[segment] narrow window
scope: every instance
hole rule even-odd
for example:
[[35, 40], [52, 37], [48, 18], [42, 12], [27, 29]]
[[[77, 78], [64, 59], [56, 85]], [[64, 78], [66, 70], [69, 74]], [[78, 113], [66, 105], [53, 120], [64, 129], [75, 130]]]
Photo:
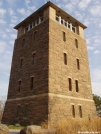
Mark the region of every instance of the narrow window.
[[79, 113], [81, 119], [82, 117], [82, 108], [80, 104], [79, 106]]
[[33, 90], [34, 86], [34, 77], [31, 77], [30, 80], [30, 90]]
[[29, 28], [28, 26], [26, 27], [25, 28], [25, 33], [28, 32]]
[[32, 22], [30, 25], [30, 29], [32, 29]]
[[75, 45], [77, 49], [78, 47], [78, 41], [79, 40], [75, 39]]
[[56, 21], [60, 22], [59, 21], [59, 17], [60, 16], [56, 15]]
[[25, 110], [24, 117], [28, 117], [28, 104], [25, 105]]
[[36, 30], [34, 33], [34, 42], [36, 40], [36, 36], [37, 32]]
[[79, 59], [76, 59], [77, 63], [77, 68], [79, 71], [80, 68]]
[[70, 23], [68, 21], [68, 27], [70, 30]]
[[33, 52], [32, 55], [32, 64], [35, 64], [35, 52]]
[[41, 23], [43, 20], [43, 16], [40, 17]]
[[65, 25], [67, 28], [67, 22], [65, 20]]
[[67, 55], [68, 54], [64, 53], [64, 64], [67, 65]]
[[66, 35], [64, 31], [63, 33], [63, 40], [65, 43], [66, 39]]
[[72, 106], [72, 115], [74, 119], [75, 117], [75, 108], [73, 104]]
[[21, 81], [22, 80], [18, 81], [18, 93], [20, 93], [21, 89]]
[[16, 118], [19, 118], [20, 109], [20, 105], [17, 105], [17, 109]]
[[68, 78], [69, 90], [70, 91], [72, 91], [72, 83], [71, 78]]
[[20, 67], [22, 70], [23, 62], [23, 58], [21, 58], [20, 61]]
[[72, 26], [72, 30], [75, 34], [76, 32], [76, 28], [73, 24]]
[[25, 37], [22, 41], [22, 49], [24, 47], [25, 43]]
[[35, 22], [33, 22], [33, 29], [35, 26]]
[[75, 80], [75, 84], [76, 92], [79, 92], [78, 81], [79, 80]]

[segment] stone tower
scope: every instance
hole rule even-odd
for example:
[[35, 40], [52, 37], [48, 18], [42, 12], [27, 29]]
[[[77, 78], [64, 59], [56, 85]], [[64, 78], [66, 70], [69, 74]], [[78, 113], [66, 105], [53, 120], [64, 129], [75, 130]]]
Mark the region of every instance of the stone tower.
[[3, 123], [10, 124], [20, 123], [21, 124], [39, 124], [47, 120], [49, 124], [53, 124], [59, 119], [68, 117], [75, 118], [86, 118], [90, 117], [96, 113], [92, 95], [89, 66], [86, 42], [84, 38], [84, 29], [87, 27], [51, 2], [48, 2], [40, 8], [35, 12], [16, 26], [15, 25], [15, 29], [18, 30], [17, 39], [15, 40], [13, 56], [12, 61], [10, 79], [9, 84], [8, 95], [3, 116], [2, 121]]

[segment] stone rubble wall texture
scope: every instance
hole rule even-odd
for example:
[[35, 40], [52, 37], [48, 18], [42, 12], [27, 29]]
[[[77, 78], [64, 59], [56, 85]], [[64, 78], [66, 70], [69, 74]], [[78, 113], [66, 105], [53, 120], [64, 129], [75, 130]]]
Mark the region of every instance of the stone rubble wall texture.
[[[48, 55], [49, 51], [48, 47], [49, 38], [48, 34], [49, 24], [49, 20], [47, 20], [40, 25], [31, 30], [30, 31], [19, 38], [15, 40], [14, 50], [13, 55], [11, 71], [9, 86], [7, 102], [6, 101], [5, 109], [2, 121], [3, 122], [7, 124], [13, 124], [17, 123], [24, 124], [39, 124], [44, 121], [49, 119], [48, 118], [48, 70]], [[33, 90], [30, 90], [30, 77], [33, 76], [34, 76], [34, 86]], [[28, 116], [27, 118], [24, 117], [25, 107], [26, 103], [27, 104], [29, 105]], [[16, 119], [17, 112], [17, 108], [18, 104], [21, 107], [19, 117], [20, 118]], [[18, 91], [18, 81], [21, 80], [22, 80], [21, 88], [21, 92], [19, 94]], [[36, 52], [35, 55], [35, 64], [33, 64], [31, 63], [32, 57], [32, 52]], [[21, 70], [20, 68], [20, 58], [22, 58], [23, 56], [23, 65]], [[23, 38], [25, 38], [25, 43], [23, 49], [22, 46], [21, 46]], [[34, 32], [37, 31], [37, 34], [36, 41], [34, 41]]]
[[[94, 116], [96, 115], [94, 102], [92, 96], [91, 83], [90, 79], [90, 75], [88, 59], [87, 48], [85, 39], [67, 29], [63, 26], [57, 23], [50, 19], [49, 24], [49, 51], [49, 94], [49, 103], [48, 101], [49, 106], [48, 108], [49, 114], [48, 118], [49, 122], [50, 125], [55, 123], [58, 119], [58, 121], [66, 117], [72, 117], [72, 109], [71, 105], [73, 104], [75, 106], [75, 110], [76, 118], [80, 118], [79, 111], [79, 107], [77, 106], [81, 105], [82, 107], [82, 111], [83, 117], [88, 118], [88, 114], [90, 114], [90, 116]], [[69, 91], [68, 77], [72, 79], [72, 91]], [[79, 90], [79, 92], [76, 92], [75, 87], [75, 80], [78, 80]], [[64, 55], [62, 54], [66, 53], [67, 55], [67, 65], [64, 64]], [[79, 59], [80, 63], [80, 70], [77, 69], [76, 59]], [[63, 41], [63, 31], [65, 32], [66, 36], [66, 42]], [[75, 43], [75, 37], [78, 41], [78, 48], [76, 48]]]
[[[94, 102], [92, 96], [90, 76], [89, 66], [88, 59], [87, 48], [85, 39], [69, 30], [55, 21], [55, 10], [50, 7], [44, 11], [44, 15], [46, 18], [42, 23], [31, 30], [25, 34], [15, 40], [14, 50], [12, 62], [10, 79], [7, 102], [6, 103], [4, 112], [2, 122], [8, 124], [12, 124], [19, 123], [23, 125], [28, 125], [32, 124], [39, 125], [43, 122], [47, 120], [49, 126], [55, 126], [56, 122], [63, 118], [72, 117], [72, 112], [71, 105], [74, 104], [75, 108], [75, 114], [76, 114], [75, 118], [79, 118], [79, 111], [78, 106], [81, 105], [82, 109], [83, 118], [87, 118], [89, 113], [93, 117], [95, 114], [95, 109]], [[30, 90], [30, 77], [34, 75], [34, 86], [33, 90]], [[68, 78], [72, 78], [72, 91], [69, 91], [68, 82]], [[35, 52], [35, 64], [32, 66], [31, 61], [32, 52]], [[79, 90], [78, 94], [75, 90], [75, 80], [78, 80]], [[18, 94], [18, 81], [22, 79], [21, 90]], [[26, 103], [28, 106], [28, 116], [24, 118], [25, 108]], [[67, 65], [64, 64], [64, 59], [63, 55], [65, 52], [67, 55]], [[76, 59], [79, 59], [80, 63], [80, 70], [77, 70]], [[16, 117], [17, 113], [17, 108], [18, 104], [20, 108], [19, 118]], [[23, 65], [21, 70], [20, 68], [20, 59], [23, 58]], [[66, 42], [63, 41], [63, 30], [66, 35]], [[25, 38], [25, 43], [23, 49], [21, 46], [23, 38]], [[75, 47], [75, 37], [78, 41], [78, 48]], [[35, 31], [37, 35], [34, 42], [34, 35]], [[50, 17], [49, 19], [49, 15], [51, 15]]]

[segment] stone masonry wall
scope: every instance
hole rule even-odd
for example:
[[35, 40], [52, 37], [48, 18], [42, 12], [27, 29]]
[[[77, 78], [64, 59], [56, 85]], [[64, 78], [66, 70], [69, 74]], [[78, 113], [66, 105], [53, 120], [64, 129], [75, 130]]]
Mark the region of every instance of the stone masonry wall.
[[[75, 109], [75, 114], [76, 114], [75, 118], [79, 117], [78, 112], [78, 105], [81, 105], [82, 109], [83, 117], [88, 118], [88, 114], [90, 114], [90, 116], [95, 115], [96, 115], [96, 112], [94, 102], [92, 96], [92, 91], [91, 86], [90, 75], [88, 59], [87, 48], [85, 39], [67, 29], [63, 26], [52, 20], [50, 20], [49, 23], [49, 50], [49, 99], [49, 103], [48, 101], [49, 107], [49, 116], [48, 114], [49, 120], [49, 124], [53, 124], [54, 127], [55, 122], [60, 119], [61, 121], [61, 118], [72, 117], [71, 114], [72, 114], [71, 105], [74, 105]], [[69, 91], [69, 87], [68, 78], [71, 78], [72, 82], [72, 91]], [[79, 92], [76, 92], [75, 84], [75, 80], [79, 80], [78, 81]], [[67, 65], [64, 64], [64, 53], [68, 54], [67, 55]], [[79, 59], [80, 68], [78, 71], [76, 59]], [[63, 38], [63, 32], [65, 32], [66, 37], [66, 41], [64, 43]], [[76, 48], [75, 43], [75, 39], [79, 40], [78, 41], [78, 48]]]
[[[87, 50], [86, 41], [78, 35], [65, 28], [65, 27], [51, 20], [50, 20], [49, 39], [49, 79], [49, 93], [59, 94], [64, 95], [71, 96], [79, 98], [91, 99], [92, 101], [92, 95], [91, 84], [89, 67]], [[72, 80], [72, 91], [69, 91], [68, 82], [68, 78], [71, 78]], [[75, 87], [75, 80], [78, 80], [79, 90], [79, 92], [76, 92]], [[64, 64], [64, 53], [68, 54], [67, 55], [67, 65]], [[76, 59], [79, 59], [80, 67], [79, 71], [77, 68], [77, 64]], [[66, 36], [66, 42], [63, 41], [63, 31], [65, 32]], [[75, 37], [78, 41], [78, 48], [76, 48], [75, 43]]]
[[[20, 99], [9, 100], [6, 102], [5, 109], [3, 116], [2, 123], [7, 124], [14, 124], [14, 126], [17, 122], [18, 123], [22, 125], [33, 125], [31, 124], [39, 125], [43, 122], [47, 120], [48, 120], [48, 97], [47, 94], [44, 95], [29, 97], [24, 98]], [[18, 113], [18, 106], [20, 107]], [[27, 104], [27, 109], [25, 109], [26, 107]]]
[[[8, 95], [8, 99], [18, 98], [23, 97], [40, 94], [49, 92], [48, 91], [48, 52], [48, 20], [31, 30], [22, 36], [20, 38], [16, 39], [14, 49], [12, 64], [11, 71], [9, 86]], [[34, 89], [32, 90], [30, 90], [30, 77], [33, 76], [34, 78]], [[21, 90], [19, 94], [18, 92], [18, 81], [21, 80]], [[32, 64], [32, 53], [35, 53], [34, 62], [34, 64]], [[25, 37], [25, 43], [22, 49], [22, 41]], [[21, 58], [23, 58], [22, 69], [20, 67]], [[34, 41], [34, 34], [36, 31], [36, 38]]]
[[[42, 122], [47, 119], [48, 101], [47, 95], [48, 91], [48, 62], [49, 48], [48, 50], [49, 35], [48, 30], [49, 32], [49, 20], [47, 19], [37, 26], [25, 34], [15, 40], [15, 42], [13, 56], [12, 62], [10, 79], [8, 93], [7, 101], [5, 107], [4, 113], [2, 121], [4, 123], [10, 124], [14, 123], [13, 124], [17, 122], [16, 120], [17, 106], [21, 104], [21, 114], [19, 114], [19, 123], [24, 124], [29, 124], [33, 119], [35, 124], [39, 122], [39, 123]], [[30, 110], [28, 110], [28, 119], [24, 119], [23, 117], [26, 103], [27, 103], [32, 106], [30, 106]], [[33, 88], [31, 91], [31, 77], [34, 77]], [[34, 64], [32, 64], [32, 53], [35, 53], [34, 62]], [[19, 81], [21, 81], [20, 90], [20, 92], [18, 92], [19, 86]], [[42, 97], [39, 95], [44, 94], [47, 96]], [[21, 59], [23, 59], [22, 64], [22, 68], [20, 67], [21, 65]], [[23, 39], [25, 39], [25, 43], [23, 44], [22, 45]], [[34, 97], [38, 96], [38, 98]]]

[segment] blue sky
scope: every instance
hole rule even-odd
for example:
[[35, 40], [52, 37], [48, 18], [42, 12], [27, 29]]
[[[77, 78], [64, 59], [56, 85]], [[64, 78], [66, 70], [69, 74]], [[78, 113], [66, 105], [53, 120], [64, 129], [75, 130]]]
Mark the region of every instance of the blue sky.
[[[91, 76], [92, 89], [93, 93], [98, 95], [101, 96], [101, 0], [51, 0], [51, 2], [52, 2], [67, 12], [75, 18], [80, 21], [88, 27], [85, 31], [85, 38], [87, 42], [89, 61]], [[12, 28], [36, 10], [47, 2], [47, 0], [0, 0], [0, 98], [1, 96], [5, 96], [7, 95], [9, 80], [10, 73], [10, 69], [13, 51], [14, 44], [14, 40], [15, 40], [17, 36], [16, 32], [18, 32]]]

